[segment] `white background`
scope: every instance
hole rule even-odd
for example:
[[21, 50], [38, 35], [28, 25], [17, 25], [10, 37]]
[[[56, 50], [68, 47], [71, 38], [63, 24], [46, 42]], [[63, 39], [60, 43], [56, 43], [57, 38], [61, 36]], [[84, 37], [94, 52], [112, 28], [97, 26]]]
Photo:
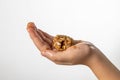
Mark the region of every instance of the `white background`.
[[67, 66], [57, 65], [45, 58], [41, 56], [39, 51], [36, 48], [30, 39], [28, 34], [26, 30], [26, 26], [27, 22], [32, 21], [36, 23], [37, 27], [47, 32], [52, 35], [61, 34], [69, 35], [75, 39], [80, 39], [89, 41], [95, 44], [109, 59], [119, 70], [120, 68], [120, 0], [0, 0], [0, 80], [97, 80], [97, 79], [90, 69], [87, 67], [82, 65], [72, 66]]

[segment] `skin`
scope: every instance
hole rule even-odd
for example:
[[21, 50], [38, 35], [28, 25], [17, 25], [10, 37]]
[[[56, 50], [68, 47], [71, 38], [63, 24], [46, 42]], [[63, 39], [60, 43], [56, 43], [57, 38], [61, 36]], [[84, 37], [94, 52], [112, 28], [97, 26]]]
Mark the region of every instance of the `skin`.
[[29, 22], [27, 25], [27, 30], [32, 40], [36, 46], [43, 56], [47, 58], [57, 64], [62, 65], [75, 65], [82, 64], [88, 66], [93, 72], [97, 77], [100, 80], [120, 80], [120, 72], [108, 59], [102, 52], [91, 43], [86, 41], [76, 40], [74, 40], [74, 45], [68, 48], [64, 51], [59, 51], [55, 50], [52, 46], [52, 41], [54, 36], [50, 35], [47, 33], [39, 29], [37, 29], [37, 28], [33, 22]]

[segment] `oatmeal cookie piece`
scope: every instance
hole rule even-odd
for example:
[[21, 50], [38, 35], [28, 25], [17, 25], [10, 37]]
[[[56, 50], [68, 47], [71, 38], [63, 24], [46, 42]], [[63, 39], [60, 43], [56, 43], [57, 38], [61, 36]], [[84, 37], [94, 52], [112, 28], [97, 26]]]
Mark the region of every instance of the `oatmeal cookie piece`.
[[53, 39], [53, 44], [52, 44], [55, 49], [59, 51], [61, 51], [65, 50], [69, 47], [73, 45], [73, 39], [71, 37], [64, 35], [56, 35]]

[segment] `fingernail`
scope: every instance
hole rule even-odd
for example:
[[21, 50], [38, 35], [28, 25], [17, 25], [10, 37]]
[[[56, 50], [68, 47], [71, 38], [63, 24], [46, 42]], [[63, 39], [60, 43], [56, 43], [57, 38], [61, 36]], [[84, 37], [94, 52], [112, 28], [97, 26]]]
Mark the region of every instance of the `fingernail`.
[[35, 30], [36, 28], [35, 24], [33, 22], [29, 22], [27, 25], [27, 30], [31, 29], [30, 28]]
[[36, 25], [32, 22], [30, 22], [26, 25], [29, 26], [34, 26]]

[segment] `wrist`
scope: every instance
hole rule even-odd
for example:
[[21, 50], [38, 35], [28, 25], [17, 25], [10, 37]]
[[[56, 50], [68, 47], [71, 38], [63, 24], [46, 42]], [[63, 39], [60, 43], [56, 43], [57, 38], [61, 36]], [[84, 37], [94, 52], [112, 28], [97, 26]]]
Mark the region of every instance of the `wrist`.
[[94, 64], [98, 62], [100, 62], [98, 61], [102, 59], [100, 59], [102, 55], [103, 55], [101, 51], [93, 45], [90, 45], [92, 46], [88, 46], [90, 47], [89, 54], [87, 58], [84, 62], [83, 64], [89, 67], [90, 67]]
[[99, 49], [95, 48], [93, 49], [91, 49], [91, 54], [89, 58], [88, 59], [87, 61], [86, 59], [85, 65], [87, 65], [93, 72], [97, 77], [99, 80], [119, 80], [120, 78], [120, 72], [108, 59]]

